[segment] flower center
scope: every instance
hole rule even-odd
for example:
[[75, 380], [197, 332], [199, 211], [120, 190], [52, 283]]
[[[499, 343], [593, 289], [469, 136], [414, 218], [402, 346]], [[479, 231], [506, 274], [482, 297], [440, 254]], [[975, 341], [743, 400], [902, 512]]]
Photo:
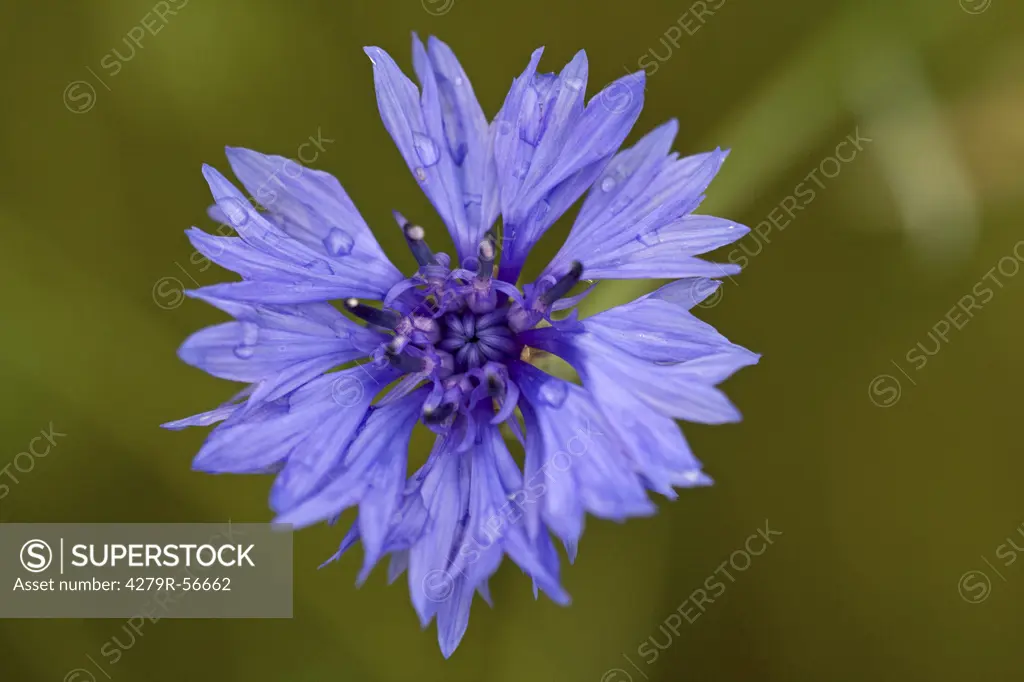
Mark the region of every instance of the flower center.
[[520, 349], [513, 333], [507, 326], [507, 307], [503, 307], [482, 315], [470, 312], [448, 314], [444, 319], [442, 337], [437, 347], [452, 354], [454, 358], [454, 372], [461, 373], [483, 366], [487, 361], [504, 363], [516, 357]]
[[382, 309], [368, 306], [352, 298], [344, 303], [349, 312], [381, 331], [393, 334], [373, 355], [375, 361], [386, 362], [407, 375], [382, 402], [403, 396], [426, 380], [434, 387], [423, 408], [423, 419], [427, 426], [448, 428], [459, 414], [467, 414], [480, 400], [496, 400], [497, 419], [507, 420], [515, 406], [518, 390], [509, 380], [506, 365], [520, 356], [523, 348], [517, 333], [531, 328], [548, 315], [554, 302], [565, 295], [580, 279], [583, 267], [575, 262], [569, 273], [530, 296], [525, 296], [512, 284], [493, 278], [496, 251], [491, 237], [483, 238], [476, 257], [453, 269], [446, 253], [435, 253], [426, 245], [424, 228], [411, 224], [396, 212], [396, 217], [419, 267], [413, 276], [395, 285], [387, 295]]

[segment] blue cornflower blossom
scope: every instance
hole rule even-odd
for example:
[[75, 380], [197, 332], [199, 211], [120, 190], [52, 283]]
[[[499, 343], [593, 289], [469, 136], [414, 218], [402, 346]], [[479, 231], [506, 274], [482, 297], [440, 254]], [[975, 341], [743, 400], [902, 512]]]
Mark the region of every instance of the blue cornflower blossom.
[[[395, 214], [419, 269], [406, 278], [387, 259], [350, 198], [332, 175], [246, 149], [227, 148], [228, 163], [247, 191], [263, 205], [258, 211], [233, 184], [213, 168], [203, 167], [215, 201], [210, 216], [232, 226], [238, 236], [214, 236], [194, 228], [186, 233], [198, 251], [243, 279], [188, 292], [236, 318], [193, 334], [179, 350], [181, 359], [217, 377], [251, 384], [234, 399], [211, 411], [165, 425], [172, 429], [217, 423], [194, 461], [195, 469], [215, 473], [275, 473], [270, 500], [277, 522], [298, 528], [336, 519], [353, 506], [359, 513], [332, 560], [360, 541], [366, 552], [359, 583], [383, 556], [390, 555], [389, 580], [407, 571], [413, 605], [424, 627], [437, 617], [440, 648], [449, 657], [465, 633], [475, 592], [489, 602], [488, 581], [506, 554], [555, 602], [568, 603], [552, 534], [574, 560], [586, 513], [618, 521], [655, 512], [648, 490], [675, 499], [675, 488], [709, 484], [674, 420], [714, 424], [739, 421], [739, 412], [715, 386], [760, 356], [731, 343], [688, 311], [740, 268], [697, 258], [750, 232], [729, 220], [692, 214], [727, 155], [721, 150], [683, 158], [670, 151], [678, 123], [670, 121], [619, 151], [643, 106], [644, 72], [617, 80], [585, 104], [587, 58], [581, 50], [559, 74], [537, 74], [542, 49], [536, 50], [493, 121], [488, 123], [463, 69], [448, 46], [432, 37], [425, 45], [413, 36], [413, 63], [420, 90], [382, 49], [369, 47], [380, 115], [404, 160], [452, 235], [455, 257], [431, 250], [424, 229]], [[675, 279], [650, 295], [582, 320], [571, 310], [602, 279]], [[587, 193], [565, 244], [535, 282], [516, 288], [527, 254], [551, 225]], [[407, 448], [417, 422], [437, 433], [427, 463], [408, 477]], [[546, 353], [558, 355], [577, 371], [582, 386], [545, 373], [530, 362]], [[504, 424], [526, 453], [520, 467], [501, 433]]]

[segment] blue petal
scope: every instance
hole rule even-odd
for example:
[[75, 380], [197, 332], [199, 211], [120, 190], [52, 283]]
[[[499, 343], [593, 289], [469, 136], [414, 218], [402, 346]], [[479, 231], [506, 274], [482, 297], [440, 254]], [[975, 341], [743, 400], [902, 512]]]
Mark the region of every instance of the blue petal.
[[185, 418], [165, 423], [160, 426], [170, 430], [180, 430], [194, 426], [207, 426], [227, 419], [244, 406], [242, 399], [252, 394], [252, 386], [248, 386], [238, 393], [231, 399], [215, 409]]
[[478, 584], [490, 577], [496, 568], [504, 552], [556, 602], [566, 604], [570, 598], [558, 582], [557, 563], [553, 568], [540, 557], [522, 522], [523, 517], [522, 506], [533, 503], [522, 484], [521, 476], [499, 430], [485, 420], [480, 420], [476, 447], [471, 454], [471, 487], [466, 528], [458, 551], [449, 570], [466, 576], [471, 584]]
[[661, 278], [731, 275], [739, 270], [733, 265], [709, 264], [693, 257], [737, 240], [749, 232], [748, 228], [719, 218], [688, 215], [701, 204], [706, 189], [729, 153], [720, 150], [680, 159], [673, 154], [666, 156], [678, 125], [672, 121], [649, 133], [633, 147], [616, 155], [595, 182], [565, 243], [544, 274], [561, 275], [575, 259], [583, 263], [586, 277], [592, 279]]
[[379, 111], [383, 122], [408, 166], [451, 233], [461, 259], [474, 253], [481, 232], [479, 225], [470, 225], [465, 206], [468, 191], [462, 186], [460, 170], [453, 159], [449, 147], [437, 78], [425, 49], [419, 39], [414, 39], [413, 47], [418, 74], [423, 84], [422, 100], [414, 83], [404, 75], [391, 57], [379, 47], [366, 47], [365, 51], [373, 64], [374, 79]]
[[[688, 309], [716, 290], [720, 282], [708, 279], [698, 278], [674, 282], [649, 295], [590, 317], [581, 322], [582, 328], [618, 350], [651, 362], [672, 363], [704, 356], [716, 349], [727, 350], [735, 347], [713, 327], [689, 313]], [[563, 335], [554, 326], [525, 332], [521, 339], [524, 343], [537, 347], [548, 347], [570, 337]]]
[[690, 487], [710, 484], [710, 480], [701, 470], [700, 462], [695, 458], [680, 429], [674, 420], [656, 413], [630, 391], [623, 390], [610, 376], [599, 371], [589, 371], [584, 384], [607, 419], [607, 423], [624, 444], [635, 470], [642, 474], [647, 487], [672, 499], [677, 496], [672, 487]]
[[[294, 238], [282, 230], [278, 224], [262, 216], [231, 183], [213, 168], [205, 165], [203, 171], [218, 207], [241, 238], [204, 239], [189, 235], [198, 248], [210, 259], [243, 275], [267, 280], [252, 288], [252, 282], [244, 282], [233, 290], [224, 291], [224, 298], [262, 302], [295, 303], [351, 296], [380, 299], [403, 277], [380, 253], [374, 241], [372, 247], [341, 230], [330, 234], [326, 242], [317, 248]], [[310, 297], [310, 291], [322, 295], [319, 299]], [[347, 250], [349, 255], [336, 255]], [[278, 273], [273, 272], [275, 263]]]
[[262, 327], [306, 335], [311, 337], [334, 338], [347, 340], [351, 347], [369, 353], [382, 342], [381, 335], [350, 320], [329, 303], [318, 302], [284, 306], [251, 304], [207, 295], [202, 289], [189, 293], [193, 297], [202, 300], [233, 316], [240, 321], [252, 322]]
[[369, 228], [336, 178], [325, 172], [311, 169], [285, 157], [266, 155], [245, 148], [227, 147], [226, 154], [233, 171], [253, 198], [266, 210], [269, 217], [285, 234], [301, 242], [330, 263], [333, 269], [358, 268], [365, 270], [367, 278], [389, 281], [397, 271], [384, 254]]
[[[411, 429], [418, 419], [426, 391], [422, 389], [383, 407], [372, 410], [353, 441], [349, 432], [353, 420], [342, 416], [334, 417], [337, 425], [329, 434], [321, 432], [320, 436], [306, 441], [302, 446], [312, 452], [303, 459], [307, 470], [301, 478], [308, 481], [316, 480], [316, 492], [308, 495], [279, 515], [275, 522], [301, 528], [334, 517], [349, 507], [360, 504], [359, 532], [367, 551], [367, 562], [375, 562], [382, 549], [388, 526], [397, 508], [404, 481]], [[318, 445], [331, 448], [332, 452], [315, 452]], [[282, 473], [282, 477], [297, 460], [292, 458]], [[337, 456], [338, 450], [346, 450], [343, 463]], [[330, 480], [323, 479], [324, 472], [330, 472]], [[315, 466], [319, 473], [308, 471]], [[335, 469], [332, 464], [342, 465]], [[324, 460], [331, 463], [325, 467]]]
[[604, 312], [580, 322], [583, 333], [564, 333], [552, 327], [527, 332], [521, 336], [525, 344], [560, 355], [577, 369], [584, 384], [626, 450], [635, 470], [641, 473], [648, 488], [670, 497], [676, 497], [671, 488], [710, 484], [672, 418], [711, 423], [739, 420], [739, 413], [715, 386], [737, 369], [756, 362], [759, 356], [733, 344], [686, 311], [714, 290], [719, 283], [708, 280], [680, 280], [635, 301]]
[[418, 78], [425, 89], [428, 82], [435, 80], [445, 136], [452, 161], [461, 186], [467, 221], [466, 234], [453, 235], [460, 258], [474, 255], [480, 240], [496, 219], [499, 209], [489, 125], [475, 95], [469, 79], [448, 45], [433, 36], [428, 41], [427, 60], [417, 41], [414, 41], [414, 65]]
[[408, 573], [410, 597], [421, 623], [426, 627], [442, 602], [450, 596], [455, 587], [456, 577], [448, 571], [451, 554], [468, 504], [469, 486], [469, 470], [460, 466], [460, 457], [453, 451], [457, 441], [453, 438], [439, 438], [427, 466], [420, 490], [426, 509], [428, 520], [419, 539], [411, 549]]
[[426, 624], [437, 615], [439, 644], [445, 657], [452, 653], [466, 631], [474, 592], [480, 592], [486, 598], [486, 582], [498, 567], [506, 552], [556, 603], [568, 603], [569, 597], [558, 581], [557, 554], [542, 554], [543, 543], [531, 539], [521, 521], [522, 513], [518, 506], [525, 503], [520, 474], [497, 429], [482, 419], [476, 421], [476, 448], [459, 454], [451, 449], [461, 438], [439, 439], [424, 470], [419, 492], [426, 505], [429, 520], [409, 555], [409, 582], [411, 598], [422, 623]]
[[179, 349], [179, 357], [186, 363], [200, 368], [215, 376], [235, 381], [258, 382], [302, 361], [319, 358], [324, 362], [325, 370], [365, 354], [362, 350], [353, 348], [348, 339], [315, 337], [293, 332], [261, 327], [252, 322], [229, 322], [206, 328], [190, 336]]
[[198, 292], [197, 296], [235, 316], [238, 321], [213, 326], [195, 333], [178, 350], [182, 360], [220, 378], [257, 384], [250, 399], [250, 403], [279, 398], [333, 367], [365, 355], [381, 342], [379, 335], [350, 321], [330, 304], [320, 303], [286, 307], [256, 306], [214, 298]]
[[616, 205], [616, 213], [620, 213], [631, 196], [638, 196], [647, 191], [660, 172], [674, 160], [669, 156], [673, 141], [678, 131], [678, 122], [672, 119], [646, 134], [633, 146], [618, 153], [602, 171], [596, 183], [585, 199], [573, 226], [569, 239], [574, 240], [591, 236], [606, 223], [609, 215], [614, 215], [609, 208]]
[[536, 68], [543, 50], [538, 48], [533, 54], [526, 70], [514, 83], [501, 110], [495, 120], [495, 157], [500, 183], [501, 210], [507, 220], [519, 216], [517, 212], [527, 208], [521, 201], [529, 191], [540, 183], [556, 163], [560, 154], [564, 154], [567, 135], [578, 120], [583, 111], [588, 66], [585, 52], [580, 51], [557, 78], [550, 74], [536, 75]]
[[239, 237], [221, 236], [214, 236], [194, 227], [186, 231], [186, 236], [199, 253], [218, 265], [239, 274], [245, 279], [275, 280], [285, 282], [302, 281], [306, 276], [306, 269], [289, 261], [284, 261], [280, 257], [254, 247]]
[[[583, 374], [604, 374], [621, 390], [631, 392], [650, 408], [665, 416], [699, 423], [716, 424], [741, 421], [741, 415], [724, 394], [714, 387], [740, 368], [757, 363], [760, 356], [738, 346], [715, 342], [709, 343], [701, 354], [693, 355], [696, 347], [692, 346], [686, 351], [692, 358], [673, 364], [656, 363], [625, 351], [618, 345], [593, 333], [566, 334], [544, 330], [543, 333], [524, 335], [526, 342], [562, 356]], [[638, 348], [652, 357], [665, 351], [656, 341], [650, 344], [640, 343]]]
[[211, 432], [193, 461], [193, 469], [210, 473], [263, 473], [276, 468], [286, 460], [292, 446], [299, 440], [294, 433], [279, 428], [281, 421], [287, 414], [287, 405], [278, 402], [261, 404], [251, 411], [238, 411]]
[[[296, 439], [295, 446], [271, 490], [270, 504], [275, 511], [282, 515], [329, 484], [343, 466], [349, 447], [366, 420], [368, 408], [375, 395], [398, 374], [391, 368], [378, 368], [371, 365], [357, 367], [326, 375], [309, 383], [290, 397], [288, 417], [281, 420], [280, 430], [295, 433]], [[281, 522], [299, 525], [298, 519], [289, 518]]]
[[520, 403], [527, 429], [525, 486], [539, 488], [541, 520], [565, 543], [577, 543], [583, 530], [583, 511], [605, 518], [621, 520], [631, 516], [646, 515], [654, 513], [654, 507], [631, 468], [621, 443], [608, 428], [604, 418], [584, 389], [547, 374], [518, 361], [510, 368], [523, 396]]
[[470, 611], [473, 598], [475, 594], [475, 586], [464, 578], [460, 577], [454, 581], [451, 595], [440, 604], [437, 612], [438, 620], [438, 642], [443, 656], [447, 659], [452, 655], [463, 637], [468, 626]]
[[541, 51], [537, 50], [524, 73], [515, 81], [495, 122], [494, 153], [500, 188], [505, 237], [500, 277], [514, 282], [530, 248], [575, 200], [588, 188], [602, 168], [619, 148], [638, 116], [643, 104], [644, 77], [642, 72], [619, 79], [582, 106], [587, 74], [586, 56], [581, 51], [558, 77], [535, 74]]

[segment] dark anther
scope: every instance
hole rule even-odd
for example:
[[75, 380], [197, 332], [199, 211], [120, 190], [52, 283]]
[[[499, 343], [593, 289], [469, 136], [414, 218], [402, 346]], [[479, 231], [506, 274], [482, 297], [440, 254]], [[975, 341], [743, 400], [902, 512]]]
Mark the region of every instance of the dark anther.
[[386, 329], [393, 330], [396, 328], [401, 320], [401, 315], [394, 311], [377, 309], [361, 303], [355, 298], [348, 298], [344, 304], [346, 309], [354, 315], [370, 324]]
[[560, 279], [539, 297], [539, 301], [546, 307], [550, 306], [556, 301], [566, 295], [581, 279], [583, 272], [583, 266], [581, 262], [577, 261], [573, 261], [569, 272]]
[[455, 404], [451, 403], [444, 403], [434, 407], [425, 407], [422, 412], [422, 417], [425, 423], [430, 424], [438, 424], [444, 421], [454, 413], [455, 409]]
[[479, 244], [478, 253], [478, 258], [477, 277], [480, 279], [491, 279], [493, 272], [493, 268], [495, 260], [496, 252], [493, 240], [489, 237], [487, 237]]
[[400, 212], [394, 210], [393, 214], [404, 234], [408, 245], [417, 263], [421, 266], [436, 264], [436, 260], [432, 251], [425, 241], [425, 230], [421, 226], [410, 223]]
[[385, 355], [389, 363], [394, 367], [402, 372], [411, 374], [423, 371], [426, 365], [424, 358], [414, 357], [402, 353], [395, 340], [394, 340], [385, 345]]

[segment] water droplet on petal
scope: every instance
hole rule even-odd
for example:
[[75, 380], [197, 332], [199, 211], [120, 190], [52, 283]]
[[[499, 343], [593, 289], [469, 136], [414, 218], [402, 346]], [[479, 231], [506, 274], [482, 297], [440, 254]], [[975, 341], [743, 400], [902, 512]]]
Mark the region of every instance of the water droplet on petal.
[[354, 239], [347, 233], [337, 228], [332, 228], [324, 239], [323, 243], [328, 253], [333, 256], [338, 257], [348, 255], [352, 251], [354, 244]]
[[635, 237], [635, 240], [642, 245], [650, 247], [661, 243], [661, 239], [657, 229], [651, 229], [646, 232], [642, 232]]
[[416, 177], [419, 182], [426, 182], [427, 178], [426, 174], [423, 168], [417, 167], [414, 172]]
[[317, 274], [330, 275], [334, 274], [334, 270], [331, 268], [330, 264], [323, 260], [318, 259], [303, 264], [305, 268], [312, 273]]
[[247, 345], [251, 346], [257, 344], [259, 333], [259, 328], [255, 323], [249, 322], [241, 322], [242, 341], [242, 345]]
[[246, 213], [238, 206], [236, 201], [231, 200], [229, 201], [225, 201], [219, 206], [226, 214], [233, 227], [239, 227], [245, 224], [247, 217]]
[[583, 80], [579, 78], [574, 77], [570, 77], [565, 80], [565, 85], [569, 88], [573, 90], [580, 90], [583, 86]]
[[456, 86], [461, 86], [464, 84], [464, 80], [461, 76], [457, 76], [454, 82], [455, 87]]
[[234, 355], [241, 359], [247, 359], [252, 357], [255, 351], [254, 347], [252, 346], [242, 344], [235, 347], [234, 350]]
[[611, 191], [616, 185], [616, 181], [613, 177], [609, 176], [604, 178], [601, 182], [600, 187], [602, 191], [607, 192]]
[[564, 381], [557, 379], [553, 379], [546, 382], [540, 389], [540, 400], [551, 407], [557, 408], [563, 405], [567, 397], [568, 391], [568, 384]]
[[439, 159], [439, 150], [437, 145], [428, 137], [418, 133], [414, 133], [413, 138], [413, 143], [419, 157], [424, 166], [428, 167], [437, 163]]
[[513, 172], [513, 176], [519, 179], [525, 178], [528, 173], [529, 169], [529, 164], [526, 162], [522, 162], [524, 163], [519, 164]]

